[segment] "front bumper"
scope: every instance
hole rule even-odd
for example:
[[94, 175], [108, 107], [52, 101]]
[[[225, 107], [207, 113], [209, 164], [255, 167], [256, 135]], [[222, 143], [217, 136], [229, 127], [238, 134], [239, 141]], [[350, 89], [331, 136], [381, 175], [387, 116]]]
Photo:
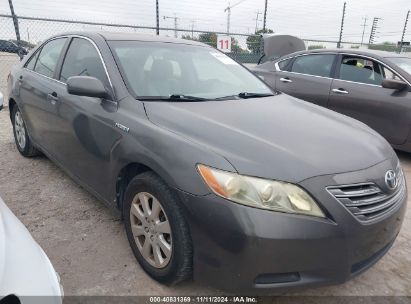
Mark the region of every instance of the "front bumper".
[[345, 207], [326, 191], [325, 187], [347, 183], [363, 182], [365, 175], [369, 181], [377, 181], [387, 168], [391, 169], [394, 162], [390, 160], [365, 170], [351, 173], [318, 177], [303, 181], [300, 185], [309, 191], [330, 215], [328, 219], [274, 212], [248, 207], [231, 202], [211, 194], [206, 196], [195, 196], [180, 192], [180, 196], [186, 207], [194, 249], [194, 279], [226, 290], [259, 291], [276, 289], [280, 291], [292, 288], [341, 283], [369, 268], [385, 254], [391, 246], [400, 230], [406, 208], [406, 196], [385, 216], [370, 223], [360, 223]]

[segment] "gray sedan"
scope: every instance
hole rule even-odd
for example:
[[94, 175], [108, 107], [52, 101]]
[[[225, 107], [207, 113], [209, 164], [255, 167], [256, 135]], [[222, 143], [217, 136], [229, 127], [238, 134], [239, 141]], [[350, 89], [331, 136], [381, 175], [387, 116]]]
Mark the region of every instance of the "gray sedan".
[[272, 88], [293, 96], [330, 109], [362, 121], [382, 135], [396, 149], [411, 152], [411, 59], [399, 54], [384, 52], [376, 52], [348, 49], [337, 49], [335, 50], [323, 50], [303, 51], [284, 56], [276, 60], [266, 62], [256, 67], [253, 71], [265, 80]]
[[344, 282], [368, 269], [388, 251], [400, 230], [406, 208], [407, 189], [399, 160], [387, 141], [361, 122], [274, 91], [256, 76], [224, 54], [207, 45], [192, 41], [131, 34], [81, 32], [59, 35], [48, 39], [12, 70], [8, 85], [10, 115], [18, 151], [26, 157], [43, 153], [60, 166], [77, 182], [122, 216], [130, 246], [142, 268], [158, 282], [173, 284], [190, 278], [212, 284], [220, 288], [257, 291]]

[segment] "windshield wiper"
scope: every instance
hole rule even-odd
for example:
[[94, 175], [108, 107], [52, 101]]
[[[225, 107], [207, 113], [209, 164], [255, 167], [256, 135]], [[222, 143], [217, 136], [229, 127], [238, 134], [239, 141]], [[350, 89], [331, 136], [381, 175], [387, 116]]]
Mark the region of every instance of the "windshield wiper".
[[212, 99], [215, 100], [234, 100], [239, 98], [242, 99], [253, 98], [257, 98], [273, 96], [276, 94], [268, 93], [256, 93], [242, 92], [238, 94], [224, 96], [215, 98]]
[[245, 99], [250, 98], [257, 98], [273, 96], [275, 95], [271, 93], [254, 93], [246, 92], [242, 92], [238, 94], [238, 97]]
[[142, 96], [137, 98], [137, 99], [142, 100], [151, 100], [170, 101], [204, 101], [209, 100], [209, 99], [201, 97], [195, 96], [186, 95], [182, 94], [172, 94], [168, 96]]

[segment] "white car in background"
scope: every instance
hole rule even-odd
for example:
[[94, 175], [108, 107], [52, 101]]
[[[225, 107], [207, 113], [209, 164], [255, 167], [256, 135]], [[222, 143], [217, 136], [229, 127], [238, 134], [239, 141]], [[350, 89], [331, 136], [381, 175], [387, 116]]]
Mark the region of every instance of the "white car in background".
[[8, 303], [8, 299], [12, 303], [18, 303], [61, 304], [64, 293], [60, 283], [60, 279], [47, 256], [41, 248], [32, 237], [26, 228], [8, 208], [0, 197], [0, 302]]

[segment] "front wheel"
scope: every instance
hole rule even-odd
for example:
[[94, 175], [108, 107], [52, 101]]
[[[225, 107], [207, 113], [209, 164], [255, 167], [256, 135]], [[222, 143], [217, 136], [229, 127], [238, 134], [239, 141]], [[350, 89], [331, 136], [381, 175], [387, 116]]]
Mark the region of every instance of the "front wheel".
[[132, 179], [127, 187], [123, 205], [123, 211], [125, 227], [128, 239], [133, 252], [141, 267], [152, 277], [159, 282], [167, 284], [175, 284], [191, 277], [192, 273], [192, 244], [188, 226], [177, 196], [157, 175], [152, 172], [145, 172]]
[[33, 145], [29, 137], [28, 136], [26, 127], [21, 113], [17, 105], [14, 105], [12, 112], [12, 117], [13, 131], [16, 145], [18, 150], [23, 156], [28, 157], [36, 156], [40, 153]]

